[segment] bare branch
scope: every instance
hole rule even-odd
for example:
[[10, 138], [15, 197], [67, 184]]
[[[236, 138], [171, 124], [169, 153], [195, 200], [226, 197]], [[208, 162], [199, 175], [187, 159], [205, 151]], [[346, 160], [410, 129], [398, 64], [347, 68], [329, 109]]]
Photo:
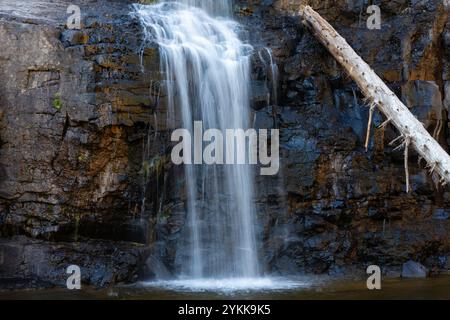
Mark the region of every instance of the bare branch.
[[[428, 164], [432, 164], [432, 171], [439, 175], [445, 182], [450, 183], [450, 157], [435, 139], [430, 135], [421, 122], [418, 121], [410, 111], [402, 102], [371, 68], [351, 47], [344, 38], [342, 38], [332, 26], [310, 7], [305, 5], [301, 5], [300, 14], [305, 25], [312, 30], [317, 39], [322, 43], [347, 72], [348, 75], [354, 80], [361, 90], [368, 101], [375, 103], [380, 111], [399, 132], [402, 135], [389, 144], [392, 145], [400, 139], [406, 138], [401, 147], [405, 146], [405, 159], [407, 157], [410, 145]], [[370, 134], [370, 126], [372, 119], [370, 116], [365, 145], [368, 148], [368, 138]], [[443, 125], [438, 122], [435, 132], [436, 138], [441, 131]], [[409, 191], [409, 180], [407, 185]]]

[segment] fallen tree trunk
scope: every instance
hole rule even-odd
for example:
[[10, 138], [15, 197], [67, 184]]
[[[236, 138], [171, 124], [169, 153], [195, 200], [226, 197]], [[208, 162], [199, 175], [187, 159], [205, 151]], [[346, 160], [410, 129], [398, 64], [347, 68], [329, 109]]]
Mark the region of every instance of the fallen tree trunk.
[[393, 142], [403, 139], [402, 145], [405, 149], [405, 164], [407, 191], [409, 193], [408, 163], [408, 147], [412, 146], [422, 158], [426, 160], [432, 173], [438, 174], [441, 178], [440, 182], [444, 185], [450, 182], [450, 157], [435, 139], [430, 135], [421, 122], [417, 120], [409, 110], [370, 67], [351, 47], [344, 38], [340, 36], [334, 28], [316, 12], [310, 6], [301, 6], [300, 12], [303, 22], [308, 28], [312, 30], [317, 39], [324, 45], [333, 56], [345, 69], [351, 78], [355, 81], [366, 97], [370, 102], [370, 114], [366, 142], [366, 148], [368, 146], [371, 122], [373, 112], [376, 107], [386, 116], [387, 120], [382, 126], [391, 123], [398, 129], [401, 136]]

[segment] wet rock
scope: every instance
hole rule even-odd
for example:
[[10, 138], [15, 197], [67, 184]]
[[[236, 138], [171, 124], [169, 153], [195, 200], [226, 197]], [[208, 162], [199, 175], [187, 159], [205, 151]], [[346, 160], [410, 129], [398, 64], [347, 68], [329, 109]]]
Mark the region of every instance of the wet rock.
[[[61, 283], [62, 266], [52, 262], [56, 259], [64, 264], [72, 258], [85, 265], [85, 282], [97, 286], [132, 280], [139, 263], [144, 264], [133, 243], [149, 244], [156, 204], [161, 201], [166, 164], [146, 164], [148, 160], [165, 155], [165, 132], [155, 132], [164, 128], [165, 120], [154, 113], [157, 108], [164, 109], [164, 100], [159, 101], [148, 93], [153, 81], [159, 80], [159, 61], [157, 51], [150, 48], [143, 53], [141, 67], [140, 50], [140, 26], [129, 14], [131, 1], [110, 1], [107, 6], [99, 1], [86, 1], [80, 4], [82, 12], [82, 30], [69, 30], [65, 26], [69, 1], [5, 1], [0, 3], [0, 39], [3, 45], [0, 54], [0, 197], [0, 238], [18, 234], [48, 242], [8, 244], [8, 253], [22, 255], [22, 259], [12, 259], [13, 263], [22, 261], [23, 273], [6, 272], [0, 272], [0, 277], [9, 275], [16, 279], [35, 278], [54, 285]], [[126, 242], [115, 252], [112, 248], [119, 242]], [[112, 262], [106, 257], [113, 254]]]
[[417, 262], [411, 260], [403, 264], [402, 269], [402, 274], [401, 274], [403, 278], [423, 278], [427, 277], [428, 271], [426, 267], [421, 264]]
[[159, 259], [159, 258], [153, 255], [149, 257], [145, 263], [144, 269], [142, 272], [142, 277], [146, 278], [147, 279], [168, 279], [173, 278], [173, 275]]
[[384, 270], [383, 272], [387, 278], [400, 278], [401, 276], [401, 271], [397, 269], [394, 268], [394, 269], [389, 268], [388, 270]]
[[[142, 155], [146, 147], [151, 158], [164, 153], [164, 133], [156, 135], [156, 131], [164, 128], [165, 119], [160, 121], [154, 112], [156, 108], [165, 108], [148, 92], [154, 80], [158, 80], [159, 66], [158, 54], [148, 48], [140, 59], [140, 26], [129, 14], [131, 1], [113, 1], [107, 6], [94, 0], [82, 5], [83, 26], [81, 30], [65, 29], [65, 12], [70, 1], [58, 0], [50, 3], [31, 1], [3, 1], [1, 5], [0, 34], [4, 49], [0, 54], [0, 70], [1, 115], [0, 132], [3, 146], [0, 150], [1, 178], [0, 185], [3, 225], [6, 234], [15, 230], [33, 237], [50, 238], [79, 229], [83, 236], [97, 238], [107, 234], [109, 239], [114, 233], [115, 240], [129, 240], [129, 232], [109, 232], [108, 230], [126, 229], [136, 223], [136, 212], [141, 212], [142, 195], [147, 192], [148, 207], [158, 202], [156, 192], [144, 186], [157, 180], [156, 171], [150, 169], [148, 181], [143, 181], [144, 162]], [[139, 229], [134, 237], [134, 241], [144, 241]], [[147, 137], [151, 134], [157, 138], [150, 144]]]
[[[406, 258], [420, 256], [421, 261], [448, 253], [450, 241], [447, 214], [450, 210], [449, 198], [413, 159], [409, 167], [414, 192], [410, 197], [404, 193], [402, 153], [393, 152], [388, 143], [398, 135], [389, 125], [385, 130], [376, 129], [372, 131], [369, 152], [363, 151], [368, 114], [361, 92], [348, 78], [336, 62], [309, 32], [289, 17], [297, 12], [300, 1], [279, 0], [253, 6], [253, 16], [240, 19], [250, 27], [257, 25], [259, 32], [252, 34], [256, 44], [271, 48], [280, 71], [280, 88], [278, 106], [269, 112], [258, 109], [256, 122], [263, 126], [280, 128], [281, 159], [283, 178], [278, 187], [287, 191], [285, 202], [271, 205], [267, 191], [273, 180], [258, 178], [259, 201], [269, 217], [262, 219], [265, 226], [266, 265], [274, 270], [293, 263], [296, 267], [285, 267], [298, 272], [313, 272], [337, 274], [351, 270], [364, 270], [368, 262], [399, 273]], [[442, 81], [448, 79], [448, 25], [445, 12], [439, 1], [389, 1], [382, 4], [382, 31], [366, 29], [366, 4], [362, 1], [335, 1], [328, 3], [310, 0], [309, 4], [335, 27], [425, 125], [431, 134], [435, 134], [444, 147], [448, 149], [447, 84]], [[439, 261], [433, 258], [425, 263], [431, 269], [444, 270]], [[291, 242], [274, 241], [281, 229], [286, 231], [285, 239], [297, 239]], [[373, 123], [377, 126], [385, 120], [376, 112]], [[431, 245], [434, 236], [439, 246]]]
[[450, 81], [446, 81], [445, 83], [444, 90], [445, 98], [444, 102], [444, 106], [448, 112], [450, 109]]
[[39, 241], [20, 236], [0, 240], [0, 249], [3, 259], [0, 264], [0, 289], [16, 289], [21, 287], [38, 286], [56, 286], [65, 288], [68, 275], [66, 271], [68, 266], [75, 265], [80, 266], [82, 284], [100, 287], [104, 287], [115, 283], [135, 281], [140, 273], [143, 266], [149, 254], [149, 249], [143, 245], [121, 242], [110, 242], [88, 241], [73, 243]]
[[[25, 286], [61, 285], [64, 265], [72, 260], [86, 266], [85, 282], [98, 286], [132, 280], [139, 265], [147, 266], [146, 274], [153, 275], [164, 266], [171, 273], [188, 258], [176, 252], [186, 222], [183, 169], [172, 167], [167, 159], [168, 142], [166, 78], [159, 72], [158, 48], [147, 48], [141, 53], [140, 25], [129, 14], [131, 1], [83, 1], [83, 30], [65, 29], [67, 0], [39, 1], [21, 1], [3, 0], [0, 6], [0, 174], [0, 236], [23, 235], [33, 239], [8, 241], [2, 246], [10, 258], [0, 273], [4, 283], [21, 283]], [[398, 136], [391, 126], [373, 130], [368, 153], [364, 147], [368, 111], [362, 95], [334, 60], [295, 16], [300, 1], [238, 1], [236, 17], [249, 32], [243, 32], [257, 52], [266, 47], [271, 49], [279, 70], [277, 100], [273, 95], [269, 73], [254, 54], [252, 96], [256, 128], [280, 128], [281, 175], [274, 177], [257, 177], [259, 229], [263, 243], [260, 254], [265, 270], [283, 274], [324, 273], [339, 275], [364, 271], [369, 262], [394, 270], [400, 270], [405, 260], [415, 257], [431, 270], [448, 270], [448, 258], [444, 265], [439, 257], [450, 255], [450, 195], [411, 157], [410, 171], [413, 194], [404, 194], [403, 154], [392, 150], [388, 143]], [[366, 1], [310, 1], [311, 5], [331, 23], [433, 133], [441, 120], [438, 138], [445, 149], [449, 147], [448, 122], [450, 67], [449, 26], [440, 1], [383, 1], [382, 31], [366, 29]], [[151, 243], [156, 261], [147, 264], [133, 242]], [[373, 124], [380, 125], [384, 119], [376, 112]]]
[[416, 108], [421, 110], [434, 109], [436, 113], [438, 112], [442, 112], [442, 98], [439, 86], [433, 81], [417, 81], [409, 82], [404, 86], [403, 98], [406, 102], [406, 105], [410, 108]]

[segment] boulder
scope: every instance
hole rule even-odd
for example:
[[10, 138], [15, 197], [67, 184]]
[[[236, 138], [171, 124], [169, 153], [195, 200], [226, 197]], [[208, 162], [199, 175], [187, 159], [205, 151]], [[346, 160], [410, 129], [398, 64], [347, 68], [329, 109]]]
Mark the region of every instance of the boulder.
[[428, 273], [428, 271], [426, 267], [419, 263], [411, 260], [403, 264], [402, 268], [402, 272], [401, 276], [404, 278], [426, 278]]

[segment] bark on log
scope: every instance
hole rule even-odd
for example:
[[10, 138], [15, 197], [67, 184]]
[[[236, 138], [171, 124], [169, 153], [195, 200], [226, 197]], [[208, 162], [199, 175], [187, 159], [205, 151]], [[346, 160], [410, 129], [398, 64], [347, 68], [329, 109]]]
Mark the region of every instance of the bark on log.
[[[344, 38], [340, 36], [337, 32], [331, 25], [309, 6], [300, 6], [300, 15], [304, 24], [313, 32], [316, 37], [328, 50], [333, 56], [346, 70], [350, 76], [357, 84], [364, 94], [371, 102], [371, 107], [376, 106], [399, 131], [403, 139], [403, 145], [405, 148], [405, 159], [407, 160], [408, 146], [412, 146], [422, 158], [426, 160], [432, 172], [438, 173], [443, 184], [450, 183], [450, 157], [435, 139], [430, 135], [421, 122], [419, 122], [409, 110], [362, 58], [354, 51]], [[407, 189], [409, 192], [409, 184], [407, 179]], [[407, 163], [405, 165], [407, 169]]]

